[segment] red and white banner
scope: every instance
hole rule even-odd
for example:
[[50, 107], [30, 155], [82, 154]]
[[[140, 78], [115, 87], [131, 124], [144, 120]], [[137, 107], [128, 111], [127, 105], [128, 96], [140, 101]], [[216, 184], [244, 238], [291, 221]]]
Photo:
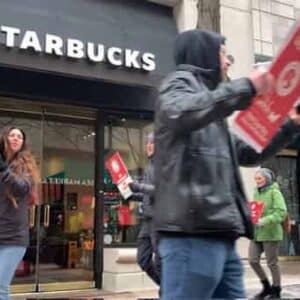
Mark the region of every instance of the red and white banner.
[[233, 131], [242, 139], [253, 147], [256, 151], [261, 152], [269, 143], [296, 102], [300, 101], [300, 21], [295, 27], [287, 42], [277, 57], [272, 63], [270, 67], [270, 72], [273, 76], [275, 80], [274, 89], [267, 95], [263, 97], [256, 97], [250, 107], [246, 110], [238, 113], [234, 121]]
[[264, 203], [261, 201], [249, 201], [248, 204], [251, 211], [251, 217], [253, 224], [257, 224], [259, 219], [261, 216], [263, 212], [264, 207]]
[[109, 172], [112, 178], [113, 183], [116, 184], [120, 192], [125, 199], [129, 198], [132, 194], [132, 192], [130, 188], [129, 187], [129, 183], [133, 181], [118, 151], [111, 156], [111, 157], [106, 160], [105, 165]]

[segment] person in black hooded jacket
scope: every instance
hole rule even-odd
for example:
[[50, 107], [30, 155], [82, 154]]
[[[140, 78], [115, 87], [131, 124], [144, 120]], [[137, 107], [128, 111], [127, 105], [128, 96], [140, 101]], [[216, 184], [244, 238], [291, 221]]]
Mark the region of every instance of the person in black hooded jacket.
[[180, 33], [175, 42], [175, 62], [178, 69], [167, 76], [160, 86], [155, 112], [155, 158], [154, 162], [155, 182], [154, 221], [160, 238], [158, 247], [162, 265], [161, 287], [163, 300], [186, 299], [203, 299], [220, 298], [224, 299], [245, 298], [242, 264], [236, 251], [235, 240], [241, 236], [253, 238], [253, 228], [238, 165], [249, 166], [256, 165], [273, 155], [291, 140], [299, 129], [300, 117], [295, 108], [291, 111], [287, 120], [263, 152], [259, 153], [230, 133], [225, 119], [236, 110], [243, 110], [249, 107], [255, 95], [264, 95], [272, 86], [272, 78], [268, 72], [260, 69], [251, 71], [248, 77], [225, 82], [228, 63], [223, 37], [216, 33], [198, 29]]

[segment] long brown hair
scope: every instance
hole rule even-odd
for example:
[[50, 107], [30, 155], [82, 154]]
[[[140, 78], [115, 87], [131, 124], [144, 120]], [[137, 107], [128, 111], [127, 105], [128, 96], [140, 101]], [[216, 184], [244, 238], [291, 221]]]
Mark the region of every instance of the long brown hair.
[[[37, 204], [38, 200], [38, 188], [40, 181], [40, 174], [35, 160], [27, 144], [26, 136], [24, 131], [17, 127], [4, 127], [0, 132], [0, 152], [2, 155], [4, 160], [8, 163], [10, 167], [12, 172], [16, 175], [21, 177], [26, 173], [30, 175], [32, 181], [32, 185], [29, 197], [32, 204]], [[17, 152], [11, 157], [8, 157], [8, 136], [10, 132], [15, 129], [18, 129], [22, 133], [23, 139], [23, 143], [21, 149]], [[17, 202], [12, 192], [9, 188], [5, 191], [8, 198], [16, 208], [18, 207]]]

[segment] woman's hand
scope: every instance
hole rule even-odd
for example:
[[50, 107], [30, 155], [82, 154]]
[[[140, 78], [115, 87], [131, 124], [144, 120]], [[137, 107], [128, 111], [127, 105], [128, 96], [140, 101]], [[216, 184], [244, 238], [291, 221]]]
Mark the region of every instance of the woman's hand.
[[262, 219], [260, 218], [256, 224], [256, 226], [261, 227], [263, 227], [265, 225]]

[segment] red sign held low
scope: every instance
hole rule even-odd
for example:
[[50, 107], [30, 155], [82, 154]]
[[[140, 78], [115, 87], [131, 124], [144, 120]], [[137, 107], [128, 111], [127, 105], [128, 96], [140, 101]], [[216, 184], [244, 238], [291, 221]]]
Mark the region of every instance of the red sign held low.
[[261, 201], [249, 201], [248, 204], [251, 211], [251, 216], [253, 224], [257, 224], [259, 219], [262, 215], [264, 207], [264, 203]]

